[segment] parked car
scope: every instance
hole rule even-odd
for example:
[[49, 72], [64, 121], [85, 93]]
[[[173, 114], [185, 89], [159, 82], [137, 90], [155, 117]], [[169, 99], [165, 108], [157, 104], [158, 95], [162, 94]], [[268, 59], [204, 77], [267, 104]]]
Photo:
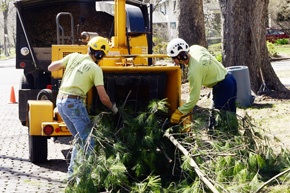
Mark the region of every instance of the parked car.
[[272, 28], [267, 28], [266, 36], [266, 40], [270, 42], [275, 43], [277, 39], [289, 38], [289, 37], [282, 29]]

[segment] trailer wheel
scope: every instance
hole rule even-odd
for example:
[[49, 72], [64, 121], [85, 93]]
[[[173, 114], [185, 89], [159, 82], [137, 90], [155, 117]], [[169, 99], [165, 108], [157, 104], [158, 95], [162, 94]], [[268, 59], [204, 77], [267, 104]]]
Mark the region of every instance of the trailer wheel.
[[43, 89], [38, 93], [37, 98], [37, 100], [48, 100], [52, 101], [53, 99], [53, 97], [52, 90], [48, 89]]
[[[41, 163], [47, 161], [47, 151], [48, 153], [47, 146], [47, 138], [43, 136], [34, 136], [30, 135], [30, 129], [28, 129], [29, 151], [29, 158], [32, 163]], [[30, 119], [29, 117], [28, 128], [29, 126]]]

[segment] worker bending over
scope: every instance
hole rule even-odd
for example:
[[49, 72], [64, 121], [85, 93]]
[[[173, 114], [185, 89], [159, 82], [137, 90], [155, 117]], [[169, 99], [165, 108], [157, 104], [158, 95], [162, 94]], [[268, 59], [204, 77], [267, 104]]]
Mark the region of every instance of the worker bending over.
[[167, 55], [172, 58], [172, 59], [176, 65], [184, 64], [188, 66], [188, 71], [187, 78], [189, 82], [190, 89], [190, 93], [187, 101], [174, 112], [171, 117], [171, 123], [179, 123], [182, 116], [190, 112], [194, 107], [198, 101], [200, 96], [200, 91], [203, 85], [204, 86], [209, 88], [213, 88], [213, 108], [226, 111], [236, 112], [236, 104], [235, 104], [237, 93], [237, 86], [236, 81], [233, 75], [229, 72], [227, 72], [226, 68], [211, 55], [207, 49], [203, 47], [198, 45], [194, 45], [190, 47], [188, 45], [183, 39], [177, 38], [170, 41], [167, 47]]

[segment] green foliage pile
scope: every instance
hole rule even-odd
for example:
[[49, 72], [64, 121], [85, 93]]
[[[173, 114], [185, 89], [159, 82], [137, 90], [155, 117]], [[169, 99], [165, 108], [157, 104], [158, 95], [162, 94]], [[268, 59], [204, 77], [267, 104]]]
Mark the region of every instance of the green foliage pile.
[[[162, 186], [169, 187], [171, 182], [175, 178], [179, 178], [179, 174], [175, 177], [171, 174], [173, 164], [169, 162], [168, 157], [173, 157], [174, 151], [174, 147], [163, 135], [163, 130], [162, 125], [164, 124], [159, 117], [165, 117], [167, 109], [165, 100], [160, 101], [152, 101], [148, 107], [147, 111], [136, 114], [134, 107], [119, 108], [122, 119], [105, 114], [101, 114], [95, 118], [95, 127], [93, 135], [96, 141], [95, 153], [88, 157], [83, 157], [84, 153], [80, 151], [76, 166], [74, 169], [74, 174], [78, 182], [72, 186], [68, 187], [66, 191], [71, 192], [97, 192], [107, 191], [118, 192], [141, 192], [150, 191], [155, 192], [162, 189]], [[169, 150], [167, 155], [165, 148]]]
[[[216, 139], [208, 143], [195, 136], [195, 146], [189, 145], [196, 162], [206, 171], [207, 176], [217, 184], [217, 188], [222, 192], [254, 192], [265, 182], [275, 175], [285, 170], [290, 167], [290, 154], [289, 150], [281, 147], [279, 152], [273, 145], [273, 141], [270, 140], [271, 135], [267, 134], [263, 131], [251, 124], [251, 118], [247, 116], [243, 117], [239, 117], [238, 124], [239, 134], [234, 134], [235, 129], [234, 126], [236, 121], [231, 118], [230, 121], [224, 121], [233, 115], [218, 114], [216, 117], [218, 124], [217, 128], [218, 132]], [[277, 179], [278, 183], [285, 183], [289, 185], [289, 175], [281, 178]], [[277, 144], [279, 140], [275, 138]]]
[[[136, 111], [135, 107], [127, 105], [119, 108], [120, 116], [114, 116], [101, 113], [95, 119], [95, 127], [92, 135], [95, 139], [96, 146], [92, 155], [86, 157], [84, 152], [79, 151], [74, 170], [75, 183], [67, 186], [66, 192], [169, 192], [191, 192], [211, 192], [199, 178], [190, 164], [190, 159], [194, 160], [206, 176], [220, 192], [253, 192], [258, 189], [260, 185], [282, 171], [290, 167], [290, 152], [282, 147], [279, 152], [271, 146], [272, 141], [252, 124], [250, 116], [237, 117], [232, 114], [200, 108], [194, 109], [193, 121], [187, 124], [171, 125], [168, 120], [166, 100], [157, 101], [153, 100], [145, 111]], [[185, 156], [163, 135], [168, 132], [191, 153]], [[213, 112], [216, 124], [210, 137], [207, 132], [208, 117]], [[289, 174], [279, 178], [274, 182], [289, 186]], [[180, 132], [185, 129], [189, 132]]]

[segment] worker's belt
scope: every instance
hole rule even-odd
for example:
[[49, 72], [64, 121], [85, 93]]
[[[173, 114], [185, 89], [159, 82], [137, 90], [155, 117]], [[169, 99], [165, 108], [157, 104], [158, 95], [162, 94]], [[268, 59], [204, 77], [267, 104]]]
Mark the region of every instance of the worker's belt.
[[65, 99], [69, 98], [74, 99], [84, 99], [84, 97], [76, 95], [58, 95], [57, 98], [60, 99]]

